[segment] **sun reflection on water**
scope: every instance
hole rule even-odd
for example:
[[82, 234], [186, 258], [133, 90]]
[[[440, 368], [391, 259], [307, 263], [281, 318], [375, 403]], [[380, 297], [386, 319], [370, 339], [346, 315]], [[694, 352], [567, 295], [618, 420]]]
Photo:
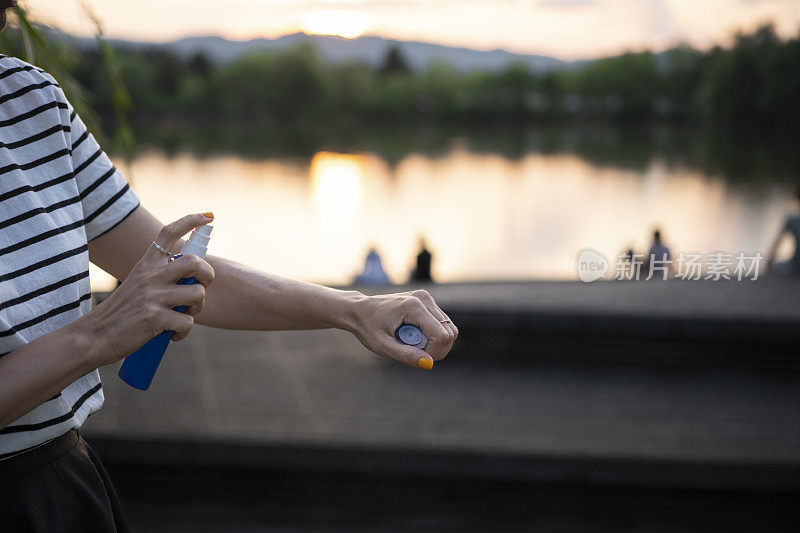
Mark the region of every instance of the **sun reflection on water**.
[[339, 154], [327, 152], [319, 152], [311, 159], [310, 174], [315, 204], [318, 209], [326, 213], [336, 214], [351, 213], [360, 206], [362, 195], [362, 183], [364, 175], [363, 157], [357, 155]]

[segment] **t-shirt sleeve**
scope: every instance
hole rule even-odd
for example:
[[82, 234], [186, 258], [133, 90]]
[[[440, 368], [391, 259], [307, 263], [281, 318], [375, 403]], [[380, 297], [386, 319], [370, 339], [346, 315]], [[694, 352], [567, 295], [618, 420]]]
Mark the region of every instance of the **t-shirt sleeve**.
[[117, 170], [62, 93], [57, 96], [67, 103], [70, 129], [68, 137], [71, 152], [73, 175], [78, 187], [84, 218], [86, 236], [89, 241], [107, 232], [127, 217], [140, 203], [137, 196], [121, 173]]

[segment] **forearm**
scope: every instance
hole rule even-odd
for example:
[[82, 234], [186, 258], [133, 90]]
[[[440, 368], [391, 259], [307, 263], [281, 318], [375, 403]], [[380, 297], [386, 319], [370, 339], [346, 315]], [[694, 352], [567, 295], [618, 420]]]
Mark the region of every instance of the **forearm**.
[[75, 380], [96, 368], [92, 343], [83, 331], [80, 320], [38, 338], [0, 358], [0, 427], [4, 427], [51, 398]]
[[[309, 283], [291, 280], [260, 272], [229, 260], [209, 256], [208, 261], [215, 270], [215, 281], [207, 288], [205, 309], [196, 317], [198, 323], [229, 329], [281, 330], [290, 329], [318, 329], [334, 327], [350, 329], [352, 317], [352, 303], [362, 297], [359, 293], [336, 290]], [[141, 206], [110, 232], [90, 243], [91, 260], [121, 280], [125, 280], [132, 267], [150, 247], [150, 242], [156, 238], [163, 225]]]
[[196, 318], [197, 323], [229, 329], [268, 330], [284, 330], [338, 328], [352, 331], [356, 318], [354, 312], [355, 305], [365, 297], [357, 291], [344, 291], [264, 273], [226, 259], [210, 256], [206, 259], [214, 268], [215, 280], [206, 290], [206, 301], [203, 310]]
[[[459, 332], [426, 291], [366, 297], [355, 291], [342, 291], [264, 273], [226, 259], [211, 256], [197, 266], [197, 274], [205, 273], [203, 302], [192, 304], [189, 308], [197, 323], [229, 329], [274, 330], [339, 328], [352, 332], [370, 351], [395, 359], [411, 366], [417, 366], [423, 360], [422, 368], [432, 368], [432, 360], [439, 360], [447, 354]], [[144, 300], [144, 321], [154, 328], [148, 309], [155, 303], [185, 306], [187, 302], [169, 302], [156, 297], [167, 292], [162, 288], [155, 293], [145, 292], [134, 284], [124, 296], [119, 294], [121, 289], [131, 284], [131, 269], [141, 268], [142, 272], [136, 283], [147, 288], [157, 277], [152, 272], [169, 269], [165, 258], [150, 245], [154, 239], [168, 250], [180, 250], [178, 237], [209, 221], [209, 216], [201, 214], [189, 215], [165, 227], [144, 208], [140, 207], [112, 230], [89, 243], [90, 259], [125, 283], [109, 299], [126, 302], [130, 310], [140, 309], [133, 300]], [[398, 343], [393, 335], [402, 322], [418, 325], [429, 340], [425, 351]], [[121, 357], [142, 344], [130, 342], [124, 349], [118, 346], [114, 354]], [[177, 313], [167, 314], [174, 321]], [[188, 333], [189, 327], [184, 327], [182, 334]]]

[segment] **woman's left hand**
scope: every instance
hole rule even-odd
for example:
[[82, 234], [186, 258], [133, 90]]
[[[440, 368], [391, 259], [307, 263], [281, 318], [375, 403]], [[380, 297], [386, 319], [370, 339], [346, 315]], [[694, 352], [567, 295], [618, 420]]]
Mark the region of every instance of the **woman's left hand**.
[[[405, 364], [429, 370], [433, 367], [433, 363], [446, 357], [458, 335], [458, 329], [426, 290], [416, 290], [411, 292], [372, 296], [368, 296], [358, 301], [355, 305], [356, 322], [351, 331], [366, 348], [380, 355], [391, 358]], [[395, 336], [395, 331], [403, 324], [412, 324], [420, 328], [429, 341], [424, 350], [400, 343]]]

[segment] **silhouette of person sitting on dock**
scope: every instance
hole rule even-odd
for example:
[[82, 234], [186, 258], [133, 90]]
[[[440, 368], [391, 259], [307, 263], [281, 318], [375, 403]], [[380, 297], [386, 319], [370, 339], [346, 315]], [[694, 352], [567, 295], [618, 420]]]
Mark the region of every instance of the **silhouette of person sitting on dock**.
[[427, 248], [424, 238], [420, 238], [419, 243], [420, 251], [416, 258], [416, 266], [411, 273], [411, 282], [433, 282], [431, 274], [432, 254]]
[[390, 285], [391, 283], [383, 267], [381, 258], [375, 247], [371, 247], [367, 255], [362, 273], [355, 277], [354, 284], [359, 285]]
[[656, 272], [660, 273], [660, 279], [665, 279], [668, 277], [671, 263], [671, 257], [669, 248], [663, 243], [661, 233], [659, 229], [655, 229], [653, 233], [653, 240], [645, 260], [644, 271], [646, 274], [646, 279], [651, 279], [657, 276]]
[[[771, 272], [786, 275], [800, 275], [800, 210], [794, 214], [788, 216], [782, 228], [778, 234], [769, 252], [767, 263]], [[787, 261], [775, 264], [774, 261], [779, 247], [782, 240], [787, 233], [794, 238], [794, 252], [792, 257]], [[799, 184], [795, 192], [798, 203], [800, 203], [800, 186]]]

